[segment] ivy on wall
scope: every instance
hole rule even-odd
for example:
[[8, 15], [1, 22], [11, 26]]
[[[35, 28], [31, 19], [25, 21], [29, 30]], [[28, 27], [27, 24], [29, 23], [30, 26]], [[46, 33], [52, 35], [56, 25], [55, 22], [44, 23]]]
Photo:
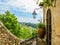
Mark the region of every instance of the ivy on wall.
[[47, 7], [45, 6], [52, 6], [52, 4], [54, 0], [43, 0], [43, 2], [41, 2], [40, 1], [39, 6]]

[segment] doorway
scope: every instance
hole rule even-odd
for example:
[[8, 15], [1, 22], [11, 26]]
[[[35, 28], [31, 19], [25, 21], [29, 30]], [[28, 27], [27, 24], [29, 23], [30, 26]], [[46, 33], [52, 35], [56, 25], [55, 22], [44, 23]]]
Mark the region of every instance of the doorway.
[[51, 17], [52, 19], [51, 14], [51, 10], [49, 8], [47, 11], [46, 19], [47, 17], [46, 22], [46, 31], [47, 29], [46, 34], [46, 45], [51, 45], [51, 39], [52, 33], [51, 22]]

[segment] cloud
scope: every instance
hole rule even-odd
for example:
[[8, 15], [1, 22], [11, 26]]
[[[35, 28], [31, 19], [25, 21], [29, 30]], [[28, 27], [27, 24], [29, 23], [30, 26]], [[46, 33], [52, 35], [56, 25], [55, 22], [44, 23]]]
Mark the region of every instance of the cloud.
[[18, 6], [16, 9], [16, 7], [5, 4], [0, 4], [0, 13], [2, 11], [6, 12], [4, 11], [9, 10], [11, 13], [16, 12], [16, 13], [20, 12], [24, 12], [25, 10], [25, 9], [21, 7], [22, 8], [18, 8]]
[[[4, 0], [1, 2], [0, 0], [0, 4], [3, 4], [11, 6], [18, 8], [19, 8], [23, 7], [22, 8], [27, 10], [23, 10], [26, 12], [33, 12], [34, 8], [38, 8], [40, 6], [36, 5], [36, 1], [32, 0], [22, 0], [24, 1], [20, 0]], [[7, 2], [7, 3], [4, 2], [8, 1]], [[42, 0], [40, 0], [40, 1], [41, 1]]]
[[[39, 6], [35, 4], [37, 3], [33, 0], [0, 0], [0, 13], [4, 13], [7, 9], [8, 10], [12, 13], [14, 13], [17, 17], [19, 22], [20, 21], [27, 22], [38, 23], [38, 19], [40, 19], [40, 17], [39, 16], [35, 16], [38, 18], [34, 20], [34, 19], [30, 17], [32, 17], [32, 13], [35, 8], [39, 8]], [[41, 16], [42, 19], [43, 11], [41, 7], [38, 11], [37, 9], [36, 12], [39, 13], [37, 14]], [[41, 1], [42, 0], [40, 0], [40, 1]]]
[[39, 23], [38, 18], [37, 19], [29, 18], [18, 17], [18, 21], [21, 22], [26, 22], [35, 23]]
[[8, 2], [10, 0], [0, 0], [0, 2]]

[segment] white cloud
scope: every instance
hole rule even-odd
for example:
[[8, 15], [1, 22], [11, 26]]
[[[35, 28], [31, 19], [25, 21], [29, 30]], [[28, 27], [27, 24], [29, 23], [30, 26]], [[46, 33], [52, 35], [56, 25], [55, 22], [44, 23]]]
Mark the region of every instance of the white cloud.
[[[25, 12], [27, 11], [28, 12], [33, 12], [34, 8], [40, 8], [38, 7], [40, 6], [36, 5], [36, 1], [32, 0], [10, 0], [6, 3], [5, 4], [13, 6], [17, 8], [21, 8], [22, 7], [26, 9]], [[2, 4], [1, 1], [0, 3]], [[42, 0], [40, 0], [40, 1], [41, 1]], [[4, 4], [4, 3], [3, 2], [3, 4]]]
[[[0, 4], [3, 4], [1, 5], [0, 5], [0, 9], [6, 11], [7, 10], [11, 10], [11, 7], [14, 11], [18, 11], [16, 12], [21, 11], [22, 8], [22, 11], [32, 13], [35, 8], [39, 8], [39, 6], [35, 4], [37, 3], [33, 0], [10, 0], [6, 2], [1, 2], [0, 0]], [[38, 19], [29, 18], [17, 17], [18, 19], [18, 21], [23, 22], [29, 22], [34, 23], [38, 23], [37, 19], [38, 21]], [[36, 10], [37, 13], [41, 13], [41, 16], [43, 14], [42, 11], [43, 13], [42, 9]], [[40, 1], [41, 1], [42, 0], [40, 0]], [[5, 5], [5, 6], [4, 7], [4, 5]], [[18, 9], [17, 10], [17, 8], [18, 8]], [[3, 12], [3, 11], [2, 10], [2, 12]]]
[[18, 17], [18, 21], [21, 22], [28, 22], [35, 23], [39, 23], [38, 18], [37, 19], [29, 18]]

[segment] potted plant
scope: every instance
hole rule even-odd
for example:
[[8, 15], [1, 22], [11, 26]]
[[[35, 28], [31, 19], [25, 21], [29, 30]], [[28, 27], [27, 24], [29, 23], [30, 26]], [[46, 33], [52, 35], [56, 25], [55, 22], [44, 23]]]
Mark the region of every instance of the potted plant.
[[45, 32], [45, 25], [43, 23], [39, 23], [38, 26], [38, 37], [40, 38], [44, 38]]

